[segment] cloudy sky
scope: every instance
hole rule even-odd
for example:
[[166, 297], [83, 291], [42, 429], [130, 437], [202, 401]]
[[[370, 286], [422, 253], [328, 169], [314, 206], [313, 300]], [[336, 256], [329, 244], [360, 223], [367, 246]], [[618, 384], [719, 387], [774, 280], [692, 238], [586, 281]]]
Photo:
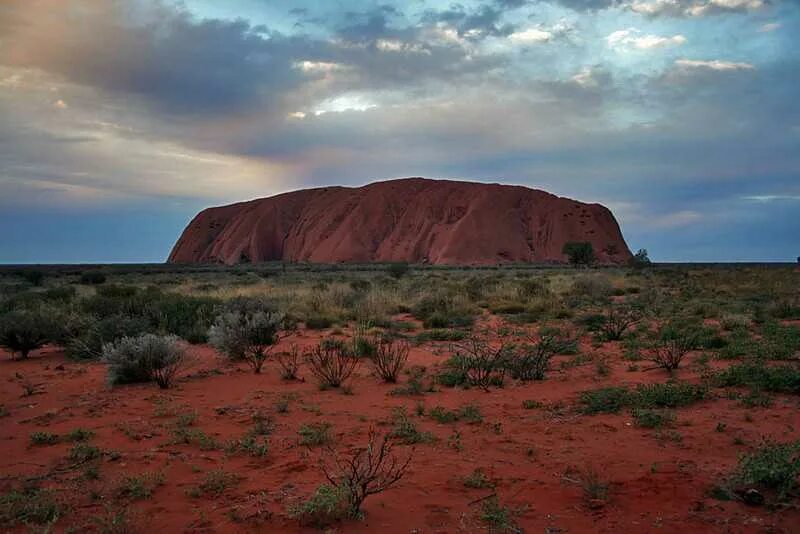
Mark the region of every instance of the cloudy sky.
[[796, 0], [431, 0], [390, 1], [351, 0], [0, 0], [0, 263], [163, 261], [184, 225], [203, 207], [325, 184], [358, 185], [392, 177], [419, 176], [521, 184], [586, 201], [605, 203], [615, 212], [631, 249], [648, 248], [653, 259], [665, 261], [794, 260], [800, 252], [800, 3]]

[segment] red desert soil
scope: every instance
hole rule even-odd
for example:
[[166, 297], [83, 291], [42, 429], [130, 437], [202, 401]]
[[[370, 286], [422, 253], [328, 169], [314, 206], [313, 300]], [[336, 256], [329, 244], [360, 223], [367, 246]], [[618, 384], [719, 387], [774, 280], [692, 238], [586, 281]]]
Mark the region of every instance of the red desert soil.
[[[160, 391], [154, 385], [107, 386], [104, 364], [69, 362], [58, 348], [43, 349], [27, 361], [12, 361], [3, 353], [0, 401], [8, 413], [0, 422], [2, 490], [6, 492], [14, 479], [45, 475], [43, 485], [63, 491], [73, 509], [59, 520], [56, 531], [89, 525], [114, 502], [113, 491], [123, 476], [162, 471], [166, 481], [150, 498], [132, 502], [133, 516], [145, 532], [157, 527], [161, 532], [302, 531], [286, 513], [287, 504], [307, 496], [324, 480], [317, 463], [322, 450], [298, 445], [298, 428], [305, 423], [332, 422], [338, 451], [365, 444], [370, 426], [386, 432], [393, 408], [403, 406], [421, 430], [432, 432], [439, 441], [415, 446], [410, 472], [394, 489], [366, 499], [364, 520], [339, 525], [342, 532], [475, 532], [489, 529], [480, 520], [480, 499], [496, 491], [501, 503], [520, 511], [516, 522], [528, 532], [798, 532], [800, 513], [797, 509], [779, 512], [708, 498], [708, 489], [736, 465], [738, 455], [768, 436], [783, 442], [799, 438], [800, 420], [796, 398], [779, 395], [771, 408], [744, 409], [737, 401], [721, 397], [677, 410], [676, 428], [683, 440], [659, 439], [655, 431], [635, 427], [627, 411], [616, 415], [579, 415], [575, 409], [579, 392], [603, 386], [665, 381], [667, 377], [661, 370], [629, 370], [615, 341], [593, 350], [588, 337], [581, 340], [582, 352], [609, 358], [610, 374], [601, 378], [592, 364], [560, 367], [573, 357], [558, 356], [546, 381], [483, 391], [442, 388], [438, 392], [412, 397], [389, 395], [392, 386], [381, 384], [364, 364], [353, 381], [353, 395], [319, 390], [307, 370], [300, 368], [306, 382], [280, 380], [276, 363], [270, 361], [262, 375], [253, 375], [244, 364], [228, 364], [211, 347], [193, 347], [197, 360], [170, 391]], [[197, 413], [194, 427], [223, 442], [241, 437], [252, 425], [253, 412], [270, 413], [275, 423], [267, 456], [260, 458], [168, 443], [179, 414]], [[30, 433], [44, 430], [64, 435], [79, 426], [97, 432], [91, 443], [116, 455], [104, 455], [96, 481], [83, 479], [82, 469], [64, 470], [70, 444], [31, 446]], [[440, 424], [415, 414], [416, 403], [453, 408], [476, 402], [485, 418], [481, 424]], [[586, 503], [574, 478], [586, 467], [594, 467], [611, 486], [608, 504], [596, 509]], [[192, 496], [186, 492], [200, 483], [207, 472], [219, 468], [243, 477], [220, 497]], [[413, 348], [409, 363], [434, 368], [449, 355], [446, 343]], [[479, 466], [496, 482], [496, 489], [466, 489], [462, 480]], [[317, 344], [322, 334], [302, 331], [281, 343]], [[287, 414], [276, 411], [275, 403], [287, 394], [294, 396]], [[698, 380], [691, 363], [677, 373], [682, 380]], [[543, 402], [543, 408], [523, 409], [523, 400]], [[23, 384], [36, 386], [36, 394], [23, 396]], [[92, 500], [89, 489], [104, 497]], [[402, 446], [400, 456], [412, 450]]]
[[591, 242], [600, 263], [619, 263], [627, 261], [631, 255], [614, 217], [608, 209], [598, 204], [586, 204], [540, 191], [518, 186], [409, 178], [380, 182], [357, 188], [335, 187], [302, 190], [256, 200], [202, 210], [186, 228], [170, 254], [169, 261], [174, 263], [217, 262], [229, 264], [279, 260], [331, 263], [344, 262], [382, 262], [397, 261], [438, 264], [492, 264], [512, 262], [559, 262], [565, 259], [561, 249], [566, 242]]

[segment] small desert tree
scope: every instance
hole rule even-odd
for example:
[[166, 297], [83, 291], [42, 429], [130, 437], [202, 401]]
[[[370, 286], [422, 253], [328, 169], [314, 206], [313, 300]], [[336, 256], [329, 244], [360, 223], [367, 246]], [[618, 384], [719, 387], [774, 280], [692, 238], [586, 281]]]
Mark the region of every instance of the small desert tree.
[[4, 314], [0, 319], [0, 347], [4, 347], [11, 352], [19, 354], [19, 359], [26, 359], [30, 352], [40, 348], [49, 342], [53, 329], [49, 319], [41, 311], [26, 310], [22, 311], [14, 311]]
[[651, 260], [649, 258], [647, 250], [642, 248], [638, 250], [634, 256], [629, 260], [629, 264], [633, 267], [639, 268], [647, 266], [651, 264]]
[[282, 313], [269, 310], [252, 311], [244, 309], [238, 309], [224, 312], [218, 316], [209, 331], [209, 340], [213, 346], [233, 360], [245, 360], [256, 374], [260, 373], [264, 363], [270, 355], [271, 351], [281, 338], [279, 332], [284, 323], [285, 317]]
[[589, 265], [593, 263], [595, 259], [594, 250], [591, 243], [587, 242], [568, 242], [563, 246], [562, 253], [568, 257], [569, 263], [575, 266], [582, 265]]
[[137, 337], [125, 337], [115, 342], [106, 344], [103, 348], [103, 360], [109, 364], [109, 381], [113, 385], [153, 381], [162, 389], [169, 388], [178, 372], [186, 362], [187, 358], [185, 343], [175, 335], [161, 336], [150, 334], [145, 334]]

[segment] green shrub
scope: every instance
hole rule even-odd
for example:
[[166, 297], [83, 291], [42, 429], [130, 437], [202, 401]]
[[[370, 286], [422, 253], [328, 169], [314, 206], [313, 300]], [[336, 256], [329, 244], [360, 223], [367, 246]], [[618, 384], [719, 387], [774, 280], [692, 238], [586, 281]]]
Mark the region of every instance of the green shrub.
[[307, 501], [291, 505], [288, 510], [289, 517], [299, 521], [303, 525], [321, 529], [348, 518], [347, 499], [348, 488], [327, 484], [323, 484], [317, 488], [313, 495]]
[[800, 486], [800, 441], [792, 443], [783, 443], [767, 442], [753, 452], [742, 457], [732, 478], [732, 483], [742, 489], [748, 489], [753, 487], [775, 491], [778, 500], [782, 501], [791, 495], [796, 496]]
[[75, 360], [93, 360], [102, 358], [104, 345], [111, 343], [125, 337], [137, 337], [152, 330], [151, 324], [143, 317], [124, 314], [113, 314], [99, 318], [89, 315], [72, 317], [69, 325], [66, 326], [68, 332], [65, 337], [65, 350], [68, 357]]
[[644, 409], [637, 408], [632, 411], [635, 424], [640, 427], [647, 428], [662, 428], [666, 426], [671, 426], [675, 420], [675, 416], [670, 412], [662, 410]]
[[714, 380], [715, 384], [721, 387], [749, 387], [753, 389], [781, 393], [800, 393], [800, 369], [793, 366], [767, 366], [763, 361], [750, 361], [731, 366], [715, 375]]
[[23, 310], [19, 311], [12, 311], [0, 316], [0, 346], [14, 353], [19, 353], [19, 359], [26, 359], [31, 351], [39, 349], [51, 340], [55, 327], [51, 322], [49, 317], [45, 316], [41, 310]]
[[0, 495], [0, 526], [11, 528], [21, 525], [45, 525], [54, 523], [60, 516], [64, 508], [52, 491], [43, 489], [27, 489], [20, 491], [14, 490]]
[[43, 431], [38, 431], [31, 433], [30, 438], [31, 444], [36, 445], [51, 445], [57, 443], [59, 439], [58, 435], [49, 432]]
[[623, 408], [631, 404], [631, 392], [623, 387], [606, 387], [600, 389], [583, 392], [580, 397], [580, 401], [583, 405], [583, 412], [588, 414], [607, 413], [617, 413]]
[[331, 432], [333, 425], [327, 422], [319, 422], [303, 425], [301, 426], [298, 432], [300, 437], [299, 443], [302, 445], [311, 447], [329, 444], [334, 440]]
[[279, 340], [279, 329], [285, 324], [285, 315], [281, 313], [272, 311], [249, 311], [235, 310], [225, 312], [218, 316], [209, 332], [209, 339], [212, 345], [232, 359], [246, 361], [256, 374], [260, 373], [264, 363], [269, 356], [273, 347]]
[[568, 257], [569, 263], [576, 266], [581, 265], [591, 265], [595, 260], [595, 254], [592, 244], [588, 242], [568, 242], [563, 245], [562, 253]]
[[162, 389], [168, 388], [186, 360], [186, 351], [182, 342], [175, 336], [158, 336], [151, 334], [145, 334], [138, 337], [129, 337], [123, 338], [114, 343], [106, 344], [103, 349], [103, 360], [109, 364], [109, 382], [113, 385], [153, 381]]

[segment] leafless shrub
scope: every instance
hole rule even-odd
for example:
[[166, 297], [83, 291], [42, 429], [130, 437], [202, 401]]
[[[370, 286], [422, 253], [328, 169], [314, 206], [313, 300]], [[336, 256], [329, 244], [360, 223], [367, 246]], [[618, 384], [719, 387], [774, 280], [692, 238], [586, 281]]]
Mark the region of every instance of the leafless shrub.
[[378, 374], [385, 382], [392, 383], [396, 383], [399, 375], [405, 365], [408, 358], [409, 350], [409, 344], [405, 341], [386, 338], [377, 338], [374, 344], [375, 348], [374, 352], [370, 358]]
[[367, 447], [357, 449], [351, 455], [343, 458], [331, 450], [332, 461], [328, 464], [322, 463], [323, 472], [331, 485], [344, 490], [343, 494], [347, 504], [346, 508], [348, 517], [354, 519], [362, 516], [361, 506], [367, 497], [388, 490], [404, 477], [411, 462], [413, 451], [403, 460], [393, 454], [393, 450], [398, 441], [391, 432], [380, 437], [374, 429], [370, 429]]
[[296, 380], [301, 360], [300, 353], [296, 344], [293, 344], [289, 351], [280, 352], [276, 354], [276, 359], [278, 362], [281, 369], [281, 377], [286, 380]]
[[661, 340], [655, 346], [650, 360], [657, 365], [655, 366], [670, 371], [678, 369], [686, 354], [691, 350], [694, 343], [689, 337], [680, 336]]
[[358, 365], [359, 361], [345, 345], [336, 343], [321, 343], [306, 353], [305, 358], [313, 375], [317, 378], [321, 387], [340, 387], [352, 374]]
[[636, 325], [640, 319], [639, 313], [629, 308], [623, 307], [612, 307], [605, 316], [603, 322], [599, 328], [601, 338], [607, 341], [621, 340], [626, 331]]
[[551, 358], [568, 347], [569, 341], [559, 334], [544, 334], [537, 339], [529, 338], [529, 342], [508, 351], [505, 363], [506, 367], [513, 378], [524, 381], [537, 380], [543, 380], [548, 369]]
[[503, 342], [499, 347], [494, 347], [487, 342], [477, 337], [472, 337], [454, 346], [455, 354], [452, 360], [461, 368], [470, 384], [480, 387], [487, 391], [491, 385], [498, 385], [502, 383], [505, 372], [507, 357], [511, 347]]

